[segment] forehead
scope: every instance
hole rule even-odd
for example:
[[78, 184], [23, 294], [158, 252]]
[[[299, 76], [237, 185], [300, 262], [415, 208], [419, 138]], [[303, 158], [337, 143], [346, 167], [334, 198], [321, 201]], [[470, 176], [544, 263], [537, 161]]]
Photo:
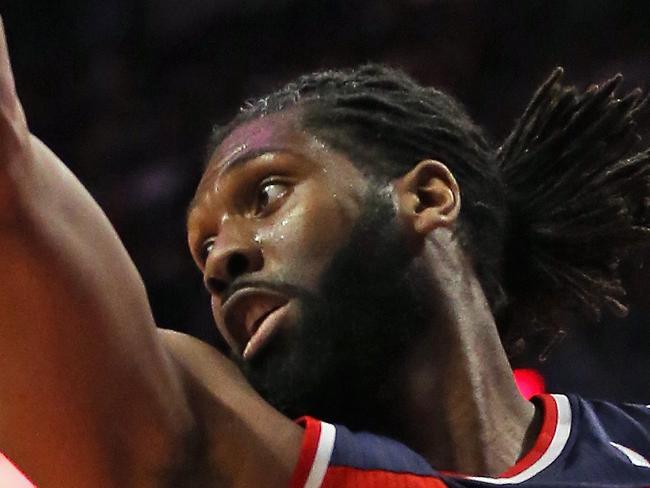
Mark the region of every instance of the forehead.
[[299, 108], [285, 111], [268, 115], [243, 123], [235, 128], [215, 149], [198, 186], [193, 200], [188, 210], [188, 216], [204, 195], [215, 193], [226, 172], [230, 172], [233, 168], [242, 166], [246, 163], [268, 153], [289, 153], [299, 157], [301, 161], [326, 166], [344, 179], [359, 175], [359, 171], [346, 156], [334, 150], [313, 134], [302, 127]]
[[211, 186], [220, 177], [224, 170], [235, 163], [254, 158], [268, 152], [290, 149], [305, 145], [309, 138], [306, 132], [300, 129], [299, 117], [296, 111], [287, 111], [268, 115], [243, 123], [230, 132], [216, 148], [210, 157], [207, 167], [196, 190], [195, 197], [190, 206], [190, 210], [195, 206], [197, 197]]
[[223, 164], [234, 159], [247, 154], [253, 155], [265, 150], [272, 150], [284, 146], [300, 144], [308, 137], [305, 131], [300, 129], [300, 118], [298, 112], [294, 110], [267, 115], [244, 123], [236, 127], [216, 148], [210, 159], [209, 166], [218, 171]]

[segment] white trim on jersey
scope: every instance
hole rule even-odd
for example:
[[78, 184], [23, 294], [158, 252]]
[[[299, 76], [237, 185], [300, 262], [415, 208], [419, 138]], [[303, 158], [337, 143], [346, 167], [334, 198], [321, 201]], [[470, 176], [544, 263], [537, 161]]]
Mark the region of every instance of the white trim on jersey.
[[614, 442], [610, 442], [610, 444], [624, 454], [629, 460], [634, 465], [639, 467], [650, 468], [650, 462], [646, 459], [640, 454], [633, 450], [627, 447]]
[[319, 488], [323, 482], [331, 457], [334, 446], [336, 434], [336, 429], [334, 425], [320, 421], [321, 429], [316, 454], [306, 482], [303, 488]]
[[518, 474], [508, 478], [468, 477], [470, 479], [496, 485], [513, 484], [521, 483], [528, 480], [552, 464], [558, 457], [564, 448], [570, 435], [572, 414], [569, 401], [567, 397], [563, 395], [554, 394], [550, 395], [555, 401], [557, 408], [557, 425], [554, 435], [548, 448], [537, 461]]

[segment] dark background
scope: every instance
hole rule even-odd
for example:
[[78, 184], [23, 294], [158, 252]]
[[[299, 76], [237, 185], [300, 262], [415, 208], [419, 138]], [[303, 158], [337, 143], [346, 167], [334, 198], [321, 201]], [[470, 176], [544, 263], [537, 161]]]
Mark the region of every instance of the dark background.
[[[567, 79], [581, 87], [623, 71], [626, 87], [647, 86], [650, 76], [650, 1], [523, 1], [347, 0], [325, 1], [257, 0], [103, 0], [69, 1], [1, 0], [0, 7], [5, 23], [17, 84], [33, 132], [54, 149], [96, 197], [119, 232], [145, 280], [158, 324], [214, 341], [207, 296], [185, 246], [184, 212], [200, 175], [211, 125], [228, 120], [244, 99], [261, 94], [306, 71], [352, 65], [371, 60], [402, 67], [422, 82], [444, 89], [462, 101], [473, 116], [498, 141], [504, 137], [536, 87], [555, 65], [564, 65]], [[627, 275], [633, 287], [633, 314], [623, 321], [606, 317], [602, 324], [579, 326], [545, 363], [537, 365], [532, 357], [527, 364], [541, 368], [552, 391], [574, 391], [593, 397], [650, 402], [650, 306], [645, 289], [650, 282], [650, 272], [630, 263]]]

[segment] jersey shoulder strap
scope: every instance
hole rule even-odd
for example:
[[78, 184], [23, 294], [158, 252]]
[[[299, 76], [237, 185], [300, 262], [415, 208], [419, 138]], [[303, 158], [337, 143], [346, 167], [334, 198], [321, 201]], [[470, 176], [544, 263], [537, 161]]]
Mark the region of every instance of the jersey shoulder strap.
[[306, 416], [298, 421], [305, 429], [300, 456], [289, 488], [381, 488], [389, 486], [393, 488], [444, 488], [448, 486], [422, 457], [399, 442], [377, 435], [365, 432], [353, 432], [343, 426], [329, 424]]

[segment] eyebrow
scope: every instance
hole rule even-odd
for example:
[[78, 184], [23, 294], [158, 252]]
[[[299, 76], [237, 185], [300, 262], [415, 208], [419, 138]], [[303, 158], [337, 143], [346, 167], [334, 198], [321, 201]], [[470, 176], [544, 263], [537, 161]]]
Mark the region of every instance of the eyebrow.
[[[264, 146], [252, 151], [246, 152], [245, 150], [239, 154], [227, 160], [219, 168], [215, 170], [217, 173], [217, 178], [221, 178], [226, 174], [232, 171], [236, 168], [240, 167], [266, 154], [283, 152], [294, 155], [300, 155], [297, 152], [281, 146]], [[197, 195], [195, 194], [187, 207], [185, 221], [187, 226], [190, 214], [197, 204]]]
[[225, 161], [217, 170], [217, 178], [220, 178], [234, 169], [243, 165], [257, 158], [269, 153], [286, 152], [296, 154], [291, 151], [283, 147], [277, 146], [264, 146], [249, 152], [245, 151]]

